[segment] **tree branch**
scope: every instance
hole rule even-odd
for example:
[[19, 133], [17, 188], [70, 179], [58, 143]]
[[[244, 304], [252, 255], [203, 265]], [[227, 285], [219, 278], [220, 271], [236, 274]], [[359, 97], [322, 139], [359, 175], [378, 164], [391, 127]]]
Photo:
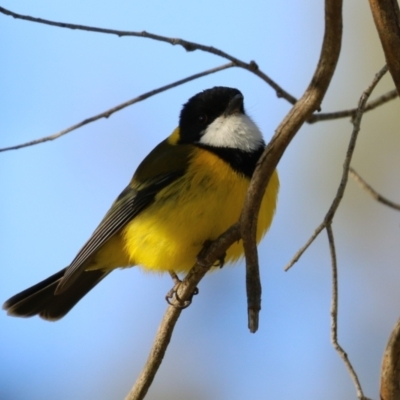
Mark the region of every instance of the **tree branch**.
[[400, 204], [395, 203], [389, 200], [381, 195], [370, 186], [354, 169], [350, 167], [349, 172], [350, 176], [369, 194], [376, 200], [379, 202], [397, 210], [400, 211]]
[[400, 12], [397, 0], [369, 0], [370, 6], [374, 20], [381, 42], [384, 51], [387, 64], [398, 93], [400, 93], [400, 24]]
[[0, 148], [0, 152], [9, 151], [31, 146], [60, 138], [62, 136], [83, 126], [100, 119], [105, 118], [109, 118], [112, 114], [125, 108], [162, 92], [199, 78], [204, 76], [230, 68], [235, 66], [234, 63], [228, 63], [190, 76], [153, 90], [140, 95], [130, 100], [120, 104], [106, 111], [86, 119], [63, 130], [54, 134], [24, 143], [4, 148]]
[[326, 226], [331, 257], [332, 277], [332, 290], [331, 313], [331, 340], [334, 348], [342, 359], [349, 372], [350, 376], [354, 383], [357, 393], [357, 397], [361, 400], [368, 400], [368, 398], [364, 396], [362, 388], [357, 374], [349, 359], [347, 354], [343, 348], [339, 343], [338, 338], [338, 275], [336, 251], [335, 247], [333, 230], [331, 224]]
[[277, 96], [285, 99], [290, 103], [294, 105], [297, 99], [287, 92], [268, 76], [263, 72], [259, 68], [255, 61], [251, 61], [247, 63], [217, 48], [177, 38], [172, 38], [151, 33], [144, 31], [139, 32], [135, 31], [125, 31], [88, 26], [54, 21], [29, 16], [16, 13], [2, 7], [0, 7], [0, 13], [7, 15], [17, 19], [63, 28], [115, 35], [119, 37], [128, 36], [139, 37], [146, 38], [171, 44], [181, 46], [187, 51], [193, 51], [198, 50], [216, 55], [232, 62], [237, 66], [253, 73], [263, 80], [276, 91]]
[[299, 250], [284, 269], [287, 272], [300, 258], [311, 244], [318, 236], [321, 231], [329, 225], [330, 225], [343, 197], [348, 180], [350, 165], [356, 142], [360, 128], [362, 118], [364, 114], [364, 109], [367, 101], [373, 90], [379, 81], [388, 70], [387, 66], [384, 66], [375, 76], [368, 88], [364, 91], [359, 101], [359, 104], [356, 115], [353, 121], [353, 131], [349, 143], [343, 167], [343, 171], [340, 183], [333, 201], [321, 224], [317, 227], [314, 233], [304, 246]]
[[[311, 124], [317, 122], [330, 120], [344, 118], [349, 117], [354, 118], [357, 112], [357, 107], [352, 109], [339, 111], [326, 113], [314, 114], [309, 118], [307, 122]], [[364, 113], [374, 109], [398, 97], [397, 89], [394, 89], [382, 95], [375, 99], [370, 102], [365, 106]]]
[[323, 221], [318, 227], [315, 232], [305, 245], [295, 256], [285, 269], [286, 270], [292, 267], [308, 247], [315, 239], [323, 229], [327, 230], [332, 262], [333, 284], [331, 314], [332, 318], [331, 329], [331, 334], [333, 346], [340, 356], [345, 364], [356, 387], [357, 395], [360, 400], [367, 400], [363, 393], [358, 377], [345, 351], [340, 345], [338, 341], [337, 329], [338, 305], [338, 288], [337, 269], [336, 252], [334, 244], [334, 237], [332, 227], [332, 222], [339, 205], [343, 197], [348, 180], [350, 164], [355, 147], [366, 103], [373, 90], [379, 81], [388, 70], [386, 65], [376, 74], [372, 82], [362, 95], [360, 99], [357, 112], [353, 122], [353, 128], [344, 163], [342, 177], [335, 197]]
[[[320, 105], [331, 81], [340, 53], [342, 33], [342, 2], [338, 0], [325, 0], [325, 32], [319, 61], [313, 77], [305, 93], [289, 112], [277, 129], [275, 134], [260, 159], [250, 184], [241, 218], [241, 229], [246, 258], [246, 272], [249, 276], [256, 268], [258, 271], [258, 260], [256, 242], [257, 219], [263, 195], [274, 170], [285, 150], [302, 125]], [[251, 331], [257, 330], [258, 314], [257, 309], [249, 309], [249, 327]], [[248, 295], [251, 288], [247, 287]]]

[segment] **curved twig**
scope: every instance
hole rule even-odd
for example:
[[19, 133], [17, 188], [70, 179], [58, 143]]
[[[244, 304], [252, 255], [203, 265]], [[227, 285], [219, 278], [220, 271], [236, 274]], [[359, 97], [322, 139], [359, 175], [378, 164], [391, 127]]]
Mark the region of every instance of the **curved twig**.
[[[245, 204], [241, 218], [241, 228], [246, 257], [246, 270], [248, 275], [253, 269], [258, 269], [256, 239], [257, 218], [264, 192], [275, 168], [287, 147], [304, 122], [308, 119], [313, 112], [318, 109], [331, 81], [340, 53], [342, 33], [342, 2], [338, 0], [325, 0], [325, 32], [319, 61], [313, 77], [305, 93], [294, 106], [279, 126], [274, 136], [261, 157], [251, 182], [247, 195]], [[253, 315], [259, 313], [255, 310], [251, 312], [252, 318], [249, 324], [257, 323], [258, 318]], [[249, 328], [256, 329], [256, 325]], [[247, 287], [248, 292], [252, 289]]]

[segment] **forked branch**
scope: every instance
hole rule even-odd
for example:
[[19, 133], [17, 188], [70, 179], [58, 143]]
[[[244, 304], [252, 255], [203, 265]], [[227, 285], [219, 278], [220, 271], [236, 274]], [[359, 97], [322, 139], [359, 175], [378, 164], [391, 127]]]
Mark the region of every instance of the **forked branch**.
[[369, 87], [365, 90], [360, 99], [356, 115], [353, 121], [353, 131], [349, 143], [344, 163], [342, 176], [335, 197], [332, 202], [332, 203], [321, 224], [317, 227], [312, 235], [303, 247], [297, 252], [289, 263], [285, 268], [285, 271], [289, 270], [301, 257], [308, 248], [318, 236], [321, 231], [326, 228], [327, 225], [330, 225], [343, 197], [348, 180], [350, 165], [359, 131], [366, 103], [370, 95], [377, 84], [383, 76], [388, 70], [387, 66], [384, 66], [375, 76]]
[[331, 334], [333, 346], [340, 356], [349, 372], [356, 388], [358, 398], [361, 400], [367, 400], [363, 393], [363, 391], [357, 375], [351, 363], [347, 354], [338, 342], [337, 324], [338, 306], [338, 286], [337, 269], [336, 252], [334, 242], [334, 237], [332, 227], [332, 222], [338, 208], [343, 197], [348, 180], [350, 165], [356, 143], [367, 101], [373, 90], [388, 69], [386, 65], [376, 74], [372, 82], [362, 95], [360, 99], [356, 115], [353, 121], [353, 129], [343, 166], [343, 171], [340, 183], [338, 187], [336, 195], [323, 221], [317, 228], [314, 233], [304, 246], [299, 250], [289, 264], [285, 268], [286, 271], [294, 265], [323, 229], [327, 230], [330, 248], [333, 279], [333, 288], [331, 314], [332, 318], [331, 329]]

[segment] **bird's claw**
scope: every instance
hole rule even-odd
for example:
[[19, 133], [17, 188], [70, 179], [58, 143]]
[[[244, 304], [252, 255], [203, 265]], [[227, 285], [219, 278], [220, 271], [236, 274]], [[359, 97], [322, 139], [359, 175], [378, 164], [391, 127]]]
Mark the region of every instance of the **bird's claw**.
[[180, 309], [184, 309], [188, 307], [192, 302], [192, 300], [193, 296], [198, 294], [199, 292], [198, 288], [196, 287], [191, 295], [187, 300], [183, 300], [179, 297], [178, 292], [179, 287], [181, 283], [181, 281], [177, 275], [173, 272], [169, 272], [175, 284], [173, 288], [166, 294], [165, 298], [168, 304], [176, 308]]

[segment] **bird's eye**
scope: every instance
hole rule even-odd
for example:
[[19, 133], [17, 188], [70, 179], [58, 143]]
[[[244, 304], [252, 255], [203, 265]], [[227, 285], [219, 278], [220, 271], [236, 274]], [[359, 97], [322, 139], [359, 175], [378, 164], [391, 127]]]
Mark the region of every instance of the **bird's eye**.
[[201, 124], [203, 124], [207, 123], [208, 119], [208, 116], [205, 114], [200, 114], [198, 117], [198, 122]]

